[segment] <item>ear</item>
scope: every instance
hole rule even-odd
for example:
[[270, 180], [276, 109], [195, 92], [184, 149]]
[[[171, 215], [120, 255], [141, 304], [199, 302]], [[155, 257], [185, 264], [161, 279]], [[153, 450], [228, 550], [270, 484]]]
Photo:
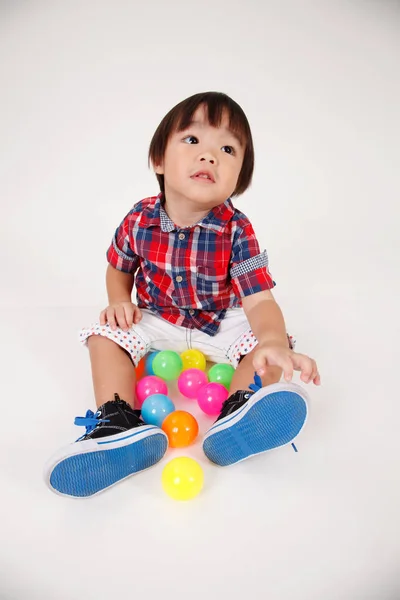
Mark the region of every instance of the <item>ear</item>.
[[163, 164], [159, 164], [161, 165], [155, 165], [153, 166], [154, 170], [155, 173], [160, 175], [164, 175], [164, 168]]

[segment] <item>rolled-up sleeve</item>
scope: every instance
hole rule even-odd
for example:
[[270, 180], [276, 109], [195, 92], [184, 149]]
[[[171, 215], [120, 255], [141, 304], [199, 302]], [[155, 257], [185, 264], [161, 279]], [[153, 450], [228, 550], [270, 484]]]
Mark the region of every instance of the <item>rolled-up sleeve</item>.
[[268, 268], [268, 256], [266, 250], [261, 253], [255, 233], [250, 223], [246, 226], [238, 230], [235, 236], [232, 248], [230, 271], [231, 282], [235, 293], [237, 297], [245, 297], [261, 291], [272, 289], [275, 285]]
[[116, 230], [106, 254], [107, 260], [110, 265], [116, 269], [128, 273], [134, 273], [137, 269], [139, 265], [139, 258], [132, 249], [130, 241], [131, 237], [133, 209], [123, 220]]

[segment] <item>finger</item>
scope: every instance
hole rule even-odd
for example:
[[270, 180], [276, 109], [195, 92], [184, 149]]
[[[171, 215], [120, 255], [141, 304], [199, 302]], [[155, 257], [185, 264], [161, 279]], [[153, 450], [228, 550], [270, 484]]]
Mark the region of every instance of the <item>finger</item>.
[[305, 355], [297, 353], [293, 353], [293, 362], [295, 370], [301, 371], [301, 376], [300, 378], [303, 382], [308, 383], [312, 380], [313, 376], [314, 362], [311, 358]]
[[287, 353], [282, 353], [278, 352], [280, 353], [275, 353], [267, 358], [262, 355], [263, 354], [256, 355], [253, 361], [253, 365], [258, 375], [263, 376], [266, 372], [268, 366], [276, 366], [282, 369], [286, 381], [291, 381], [293, 376], [293, 364], [290, 357]]
[[260, 376], [264, 375], [266, 371], [267, 362], [265, 358], [256, 354], [256, 356], [253, 360], [253, 367], [257, 374]]
[[100, 314], [100, 325], [106, 325], [107, 320], [106, 317], [106, 309], [104, 309]]
[[133, 321], [134, 323], [138, 323], [142, 318], [142, 314], [140, 309], [136, 306], [134, 309], [133, 317]]
[[294, 369], [292, 359], [288, 357], [281, 361], [281, 364], [277, 364], [282, 368], [284, 375], [284, 379], [287, 381], [292, 381]]
[[111, 308], [107, 308], [109, 309], [106, 309], [106, 315], [107, 321], [111, 329], [112, 330], [116, 330], [117, 326], [116, 320], [115, 317], [115, 310]]
[[314, 361], [313, 360], [314, 366], [314, 368], [312, 376], [312, 380], [315, 385], [321, 385], [321, 379], [316, 362]]
[[127, 329], [130, 329], [132, 326], [134, 318], [134, 310], [132, 306], [128, 305], [123, 307], [125, 321], [126, 323]]
[[119, 326], [123, 331], [127, 331], [128, 327], [125, 316], [125, 311], [123, 307], [117, 307], [115, 310], [115, 317], [117, 322]]

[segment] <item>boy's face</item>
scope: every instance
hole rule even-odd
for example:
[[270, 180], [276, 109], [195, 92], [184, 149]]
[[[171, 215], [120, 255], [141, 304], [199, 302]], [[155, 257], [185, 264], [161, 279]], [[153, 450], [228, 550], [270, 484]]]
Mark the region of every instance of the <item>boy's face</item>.
[[228, 116], [224, 115], [219, 127], [213, 127], [209, 124], [203, 107], [199, 107], [193, 116], [192, 124], [186, 130], [172, 133], [168, 141], [162, 165], [154, 167], [157, 174], [164, 174], [165, 194], [168, 202], [180, 200], [190, 201], [195, 208], [210, 209], [224, 202], [234, 192], [242, 166], [244, 154], [244, 149], [237, 138], [228, 128]]

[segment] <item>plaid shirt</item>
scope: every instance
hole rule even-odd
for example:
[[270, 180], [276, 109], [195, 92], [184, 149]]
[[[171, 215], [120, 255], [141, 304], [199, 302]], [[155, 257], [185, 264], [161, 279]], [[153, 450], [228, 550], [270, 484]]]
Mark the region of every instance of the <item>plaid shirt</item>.
[[216, 334], [228, 308], [241, 306], [241, 298], [274, 287], [274, 283], [268, 270], [268, 259], [266, 251], [261, 252], [252, 225], [246, 216], [234, 208], [230, 199], [210, 211], [201, 221], [190, 227], [179, 228], [169, 218], [162, 206], [162, 193], [155, 197], [146, 198], [135, 205], [116, 230], [111, 244], [107, 252], [107, 260], [112, 267], [127, 273], [136, 274], [137, 305], [141, 308], [146, 308], [172, 323], [187, 328], [196, 328], [212, 336]]

